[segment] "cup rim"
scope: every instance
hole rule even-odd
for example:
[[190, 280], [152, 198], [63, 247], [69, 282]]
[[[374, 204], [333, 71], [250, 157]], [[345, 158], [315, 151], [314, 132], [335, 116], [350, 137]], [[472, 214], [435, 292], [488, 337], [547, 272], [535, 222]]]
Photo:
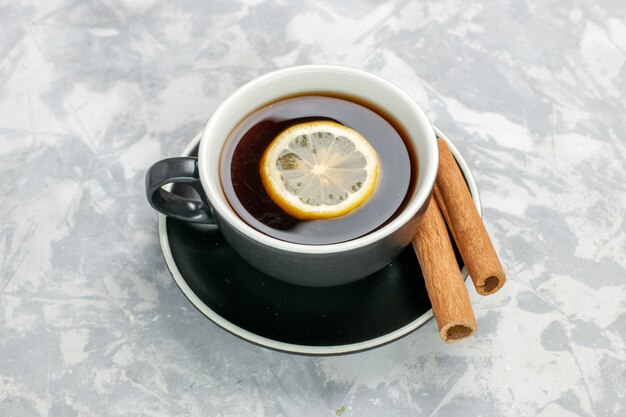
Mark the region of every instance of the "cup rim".
[[[303, 65], [281, 69], [267, 73], [248, 82], [237, 89], [219, 105], [207, 123], [203, 132], [198, 155], [199, 174], [203, 188], [212, 207], [228, 224], [249, 238], [261, 244], [284, 251], [311, 254], [323, 254], [349, 251], [365, 247], [381, 240], [397, 231], [414, 218], [430, 196], [436, 177], [438, 162], [431, 163], [425, 167], [421, 164], [419, 173], [421, 186], [417, 186], [413, 199], [395, 219], [379, 229], [360, 237], [345, 242], [312, 245], [285, 241], [265, 234], [250, 226], [237, 215], [222, 195], [211, 185], [209, 167], [202, 156], [207, 154], [213, 131], [224, 113], [235, 103], [258, 87], [286, 76], [316, 72], [334, 73], [362, 78], [370, 82], [381, 84], [408, 108], [419, 121], [420, 134], [426, 135], [425, 145], [418, 151], [425, 154], [428, 161], [438, 161], [438, 152], [435, 133], [430, 122], [424, 112], [408, 94], [391, 82], [381, 77], [362, 70], [345, 66], [331, 65]], [[222, 141], [223, 146], [227, 138]]]

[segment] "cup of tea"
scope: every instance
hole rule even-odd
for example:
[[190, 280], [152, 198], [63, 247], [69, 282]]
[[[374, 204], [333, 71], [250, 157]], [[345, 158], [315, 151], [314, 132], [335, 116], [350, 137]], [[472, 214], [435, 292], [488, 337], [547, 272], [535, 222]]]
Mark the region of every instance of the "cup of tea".
[[[259, 77], [239, 88], [218, 107], [205, 126], [197, 157], [180, 157], [165, 159], [154, 164], [146, 173], [146, 192], [149, 203], [159, 212], [182, 221], [216, 225], [226, 240], [243, 259], [262, 272], [285, 282], [308, 286], [332, 286], [352, 282], [382, 269], [410, 243], [431, 194], [438, 167], [438, 150], [433, 127], [419, 106], [401, 89], [378, 76], [352, 68], [328, 65], [308, 65], [282, 69]], [[198, 199], [192, 199], [171, 193], [165, 185], [183, 182], [197, 191]]]

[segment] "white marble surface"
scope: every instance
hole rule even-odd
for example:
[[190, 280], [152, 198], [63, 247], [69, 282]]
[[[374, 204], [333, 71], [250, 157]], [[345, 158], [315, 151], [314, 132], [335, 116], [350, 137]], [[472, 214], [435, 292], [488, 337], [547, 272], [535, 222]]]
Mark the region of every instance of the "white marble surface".
[[[356, 1], [98, 1], [0, 2], [0, 416], [413, 416], [626, 416], [626, 97], [626, 4], [622, 0], [586, 1]], [[159, 158], [176, 155], [226, 96], [245, 81], [276, 68], [303, 63], [337, 63], [366, 69], [389, 79], [406, 89], [460, 148], [470, 164], [481, 189], [486, 222], [510, 278], [504, 290], [494, 296], [480, 299], [471, 289], [480, 332], [470, 342], [446, 346], [438, 338], [434, 321], [394, 344], [364, 353], [334, 358], [301, 357], [264, 350], [233, 337], [201, 316], [174, 285], [159, 251], [155, 215], [142, 195], [145, 169]]]

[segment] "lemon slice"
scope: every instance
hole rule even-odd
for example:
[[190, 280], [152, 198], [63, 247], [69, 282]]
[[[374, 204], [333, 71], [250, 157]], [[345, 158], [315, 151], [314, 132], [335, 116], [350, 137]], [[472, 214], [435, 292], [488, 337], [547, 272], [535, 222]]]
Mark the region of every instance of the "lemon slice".
[[364, 137], [354, 130], [335, 122], [327, 121], [314, 121], [295, 125], [281, 132], [266, 149], [261, 160], [260, 173], [265, 189], [273, 201], [290, 215], [302, 220], [329, 219], [347, 214], [364, 203], [375, 189], [379, 171], [379, 159], [375, 150]]

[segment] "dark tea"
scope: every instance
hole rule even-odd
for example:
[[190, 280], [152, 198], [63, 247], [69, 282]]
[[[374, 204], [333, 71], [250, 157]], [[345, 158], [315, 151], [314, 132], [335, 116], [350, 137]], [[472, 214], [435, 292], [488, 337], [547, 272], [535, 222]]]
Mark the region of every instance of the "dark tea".
[[[347, 241], [366, 235], [392, 221], [408, 202], [417, 181], [417, 167], [404, 134], [393, 122], [376, 111], [367, 103], [350, 98], [319, 95], [305, 95], [286, 99], [264, 106], [247, 117], [233, 130], [223, 149], [220, 170], [222, 186], [229, 203], [236, 213], [248, 224], [263, 233], [281, 240], [305, 244], [329, 244]], [[347, 214], [334, 218], [318, 220], [301, 220], [288, 214], [275, 203], [267, 192], [261, 179], [260, 166], [264, 152], [279, 134], [292, 126], [313, 121], [332, 121], [352, 129], [364, 137], [378, 154], [379, 165], [377, 182], [373, 192], [363, 204]]]

